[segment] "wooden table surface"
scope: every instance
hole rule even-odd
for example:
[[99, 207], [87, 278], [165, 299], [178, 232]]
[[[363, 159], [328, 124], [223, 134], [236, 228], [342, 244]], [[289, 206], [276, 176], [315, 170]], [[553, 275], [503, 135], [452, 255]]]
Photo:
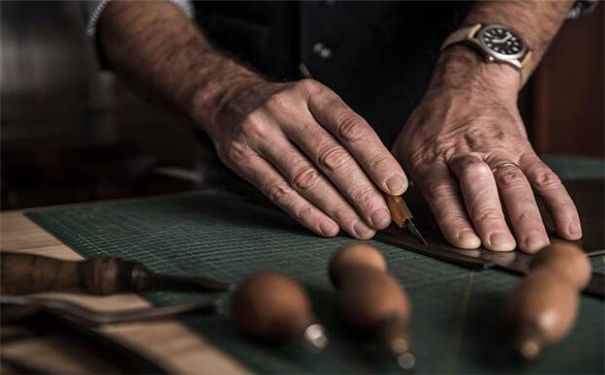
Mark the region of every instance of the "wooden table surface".
[[[212, 374], [221, 373], [250, 373], [247, 369], [211, 345], [198, 335], [192, 332], [176, 320], [172, 319], [154, 322], [109, 324], [100, 327], [96, 330], [143, 354], [171, 372], [178, 373]], [[83, 258], [24, 216], [22, 211], [10, 211], [0, 214], [1, 233], [0, 242], [2, 250], [37, 254], [72, 260]], [[84, 363], [81, 355], [69, 355], [59, 343], [51, 339], [33, 338], [3, 344], [0, 351], [3, 358], [26, 363], [32, 367], [55, 373], [89, 373], [92, 365]], [[149, 307], [149, 302], [134, 293], [103, 297], [64, 294], [60, 293], [45, 293], [38, 296], [68, 299], [82, 304], [90, 308], [108, 311], [118, 309]], [[2, 367], [0, 371], [4, 373], [10, 372], [8, 368]]]

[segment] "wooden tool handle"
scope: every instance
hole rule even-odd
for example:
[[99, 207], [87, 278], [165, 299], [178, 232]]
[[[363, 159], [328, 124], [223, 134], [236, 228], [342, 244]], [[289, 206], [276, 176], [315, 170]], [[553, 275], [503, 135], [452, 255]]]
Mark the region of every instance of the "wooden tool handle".
[[586, 252], [575, 244], [564, 242], [555, 242], [540, 251], [539, 253], [534, 256], [530, 265], [531, 270], [535, 270], [541, 268], [547, 268], [561, 277], [566, 279], [570, 283], [580, 290], [585, 288], [589, 282], [592, 275], [592, 266]]
[[311, 304], [305, 289], [298, 283], [286, 276], [276, 272], [258, 272], [242, 282], [238, 287], [232, 297], [231, 312], [233, 318], [238, 324], [244, 333], [252, 337], [265, 342], [280, 343], [300, 339], [316, 349], [322, 349], [327, 342], [322, 326], [317, 323], [317, 319], [312, 311]]
[[401, 320], [407, 322], [410, 308], [407, 296], [401, 285], [387, 273], [385, 260], [380, 252], [375, 248], [369, 245], [361, 243], [354, 243], [345, 246], [335, 253], [330, 262], [329, 272], [333, 285], [338, 288], [345, 315], [350, 323], [362, 331], [374, 330], [382, 320], [397, 317]]
[[406, 330], [410, 319], [411, 308], [406, 292], [397, 280], [388, 274], [385, 260], [381, 253], [374, 247], [361, 243], [354, 243], [345, 246], [335, 253], [330, 262], [329, 273], [333, 284], [339, 291], [339, 296], [345, 317], [349, 324], [362, 333], [373, 335], [381, 342], [390, 355], [396, 358], [399, 365], [406, 370], [413, 367], [415, 361], [414, 356], [410, 351], [410, 338]]
[[389, 209], [391, 214], [392, 220], [399, 228], [403, 228], [407, 220], [414, 218], [406, 203], [401, 196], [395, 196], [385, 195], [385, 200]]
[[340, 298], [347, 321], [362, 332], [376, 333], [383, 320], [397, 318], [407, 325], [410, 315], [410, 306], [407, 296], [399, 283], [391, 275], [372, 268], [357, 266], [349, 266], [343, 270], [344, 274], [340, 279]]
[[509, 311], [513, 318], [513, 323], [516, 329], [516, 335], [514, 345], [516, 351], [524, 358], [531, 359], [537, 356], [545, 345], [557, 342], [567, 335], [573, 326], [577, 314], [579, 302], [579, 293], [576, 287], [550, 270], [543, 267], [528, 274], [512, 293], [509, 303]]
[[567, 335], [573, 327], [577, 314], [579, 302], [579, 293], [587, 284], [591, 275], [591, 265], [584, 251], [577, 246], [559, 242], [548, 246], [542, 250], [532, 260], [530, 272], [519, 284], [512, 293], [509, 303], [509, 310], [516, 328], [515, 349], [522, 357], [529, 359], [536, 357], [545, 345], [559, 341]]
[[105, 295], [134, 289], [138, 286], [133, 284], [133, 274], [145, 274], [145, 270], [139, 263], [126, 261], [113, 257], [100, 257], [82, 261], [67, 261], [38, 255], [6, 252], [1, 252], [1, 292], [12, 295], [56, 291], [85, 292], [95, 294]]

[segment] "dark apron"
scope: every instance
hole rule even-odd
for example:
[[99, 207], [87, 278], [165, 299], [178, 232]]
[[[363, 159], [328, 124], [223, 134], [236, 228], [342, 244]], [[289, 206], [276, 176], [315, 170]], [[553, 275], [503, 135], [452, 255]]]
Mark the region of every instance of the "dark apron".
[[194, 2], [198, 22], [215, 45], [274, 80], [295, 80], [301, 78], [300, 66], [301, 62], [315, 79], [329, 86], [374, 127], [387, 146], [391, 145], [409, 114], [422, 98], [442, 42], [464, 17], [469, 4], [461, 2], [352, 2], [325, 1], [319, 2], [205, 2]]

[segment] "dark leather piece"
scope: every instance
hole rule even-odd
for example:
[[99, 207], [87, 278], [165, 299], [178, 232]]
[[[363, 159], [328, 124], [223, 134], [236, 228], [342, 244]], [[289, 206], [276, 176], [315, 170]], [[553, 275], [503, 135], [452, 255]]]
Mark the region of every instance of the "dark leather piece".
[[[604, 248], [605, 204], [605, 187], [604, 180], [592, 179], [588, 180], [577, 180], [563, 181], [577, 207], [581, 219], [583, 231], [583, 238], [577, 242], [589, 255], [595, 255], [603, 252]], [[449, 249], [456, 252], [466, 251], [454, 247], [446, 243], [426, 202], [417, 190], [411, 189], [404, 197], [414, 215], [414, 222], [419, 230], [429, 243], [437, 245], [441, 249]], [[562, 240], [556, 235], [554, 225], [550, 214], [543, 203], [539, 203], [540, 208], [548, 232], [552, 240]], [[405, 240], [411, 242], [417, 241], [406, 230], [400, 230], [396, 232]], [[393, 234], [393, 227], [388, 231]]]

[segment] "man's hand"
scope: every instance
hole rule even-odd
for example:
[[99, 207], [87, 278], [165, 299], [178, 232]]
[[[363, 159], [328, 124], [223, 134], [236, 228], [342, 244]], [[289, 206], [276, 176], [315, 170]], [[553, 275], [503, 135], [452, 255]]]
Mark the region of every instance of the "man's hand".
[[208, 103], [217, 103], [201, 93], [200, 104], [204, 113], [212, 113], [212, 122], [204, 127], [215, 143], [218, 154], [222, 161], [239, 175], [256, 186], [273, 202], [306, 227], [322, 236], [336, 236], [340, 227], [356, 238], [371, 238], [377, 229], [384, 229], [390, 222], [390, 214], [380, 190], [393, 195], [403, 194], [407, 187], [407, 180], [401, 167], [366, 121], [352, 110], [330, 89], [315, 81], [309, 80], [287, 83], [271, 83], [258, 79], [241, 85], [227, 94], [216, 95], [222, 102], [209, 112]]
[[534, 197], [534, 191], [543, 198], [553, 217], [558, 235], [569, 240], [579, 239], [582, 235], [579, 218], [574, 204], [558, 178], [538, 157], [530, 145], [516, 105], [519, 85], [519, 73], [504, 64], [484, 64], [475, 52], [463, 46], [455, 46], [448, 49], [441, 57], [426, 95], [410, 117], [393, 150], [427, 200], [445, 237], [452, 245], [463, 248], [476, 248], [482, 244], [489, 249], [505, 251], [515, 249], [516, 243], [522, 251], [535, 252], [550, 243]]
[[380, 191], [395, 195], [403, 193], [407, 187], [407, 179], [399, 164], [381, 142], [372, 128], [328, 88], [312, 80], [287, 83], [269, 83], [254, 72], [214, 48], [200, 31], [170, 2], [111, 1], [100, 19], [100, 41], [108, 60], [122, 77], [149, 99], [171, 105], [189, 117], [212, 138], [221, 159], [239, 175], [252, 183], [281, 208], [312, 231], [325, 236], [335, 236], [341, 227], [354, 237], [369, 238], [390, 223], [390, 214]]

